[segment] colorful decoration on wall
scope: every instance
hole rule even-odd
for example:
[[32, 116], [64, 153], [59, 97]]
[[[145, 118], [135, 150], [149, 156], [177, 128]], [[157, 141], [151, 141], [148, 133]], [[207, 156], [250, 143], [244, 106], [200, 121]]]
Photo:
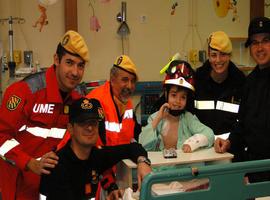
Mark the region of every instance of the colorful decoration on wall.
[[237, 0], [213, 0], [214, 8], [216, 15], [221, 18], [226, 17], [230, 9], [231, 10], [233, 15], [232, 20], [233, 22], [238, 20], [239, 18], [238, 14], [237, 13]]
[[59, 0], [38, 0], [38, 7], [40, 14], [40, 16], [33, 25], [34, 29], [35, 28], [39, 25], [40, 26], [39, 31], [40, 32], [42, 31], [43, 27], [43, 26], [48, 24], [47, 13], [46, 15], [47, 7], [54, 4]]
[[270, 0], [268, 4], [266, 1], [267, 0], [265, 0], [265, 4], [264, 4], [267, 9], [270, 5]]
[[[100, 24], [97, 17], [96, 17], [94, 8], [92, 2], [91, 4], [91, 0], [89, 0], [89, 7], [91, 8], [92, 12], [92, 16], [90, 18], [90, 30], [98, 32], [101, 28]], [[105, 3], [110, 1], [108, 0], [106, 2], [104, 0], [101, 2]]]
[[178, 5], [178, 3], [176, 2], [174, 3], [173, 4], [171, 8], [171, 15], [174, 15], [175, 13], [176, 8]]
[[40, 26], [39, 31], [40, 33], [42, 30], [43, 26], [48, 24], [48, 21], [46, 12], [46, 8], [39, 4], [38, 7], [38, 8], [40, 12], [40, 16], [36, 21], [33, 26], [35, 29], [38, 25]]
[[98, 31], [101, 27], [98, 20], [96, 16], [93, 15], [90, 19], [90, 30], [98, 32]]

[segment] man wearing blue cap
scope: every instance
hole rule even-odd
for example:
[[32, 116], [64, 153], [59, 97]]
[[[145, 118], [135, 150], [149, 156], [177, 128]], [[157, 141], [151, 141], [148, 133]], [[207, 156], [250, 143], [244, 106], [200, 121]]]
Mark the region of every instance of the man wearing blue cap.
[[[222, 153], [228, 150], [235, 154], [236, 157], [240, 160], [251, 160], [270, 159], [270, 150], [269, 146], [270, 142], [270, 111], [269, 113], [270, 105], [270, 19], [266, 17], [258, 17], [251, 20], [248, 30], [248, 38], [245, 44], [246, 47], [249, 47], [251, 56], [257, 64], [256, 68], [248, 75], [239, 110], [239, 116], [240, 114], [239, 122], [235, 130], [230, 135], [228, 140], [217, 139], [215, 142], [215, 150]], [[266, 180], [270, 180], [270, 172], [264, 172], [262, 173], [250, 174], [249, 177], [250, 182], [253, 182]]]
[[42, 199], [57, 200], [63, 199], [68, 200], [76, 200], [89, 199], [95, 197], [96, 192], [102, 172], [111, 167], [121, 160], [129, 158], [139, 165], [138, 170], [143, 169], [143, 172], [137, 174], [140, 181], [143, 177], [141, 175], [145, 175], [151, 171], [150, 166], [144, 162], [139, 162], [143, 157], [147, 158], [147, 153], [141, 145], [135, 142], [122, 145], [106, 147], [96, 147], [96, 143], [99, 135], [105, 133], [104, 115], [103, 110], [98, 100], [85, 98], [81, 98], [73, 103], [70, 108], [69, 121], [67, 128], [70, 134], [71, 138], [65, 146], [57, 152], [59, 159], [58, 164], [51, 171], [50, 175], [42, 175], [40, 190]]

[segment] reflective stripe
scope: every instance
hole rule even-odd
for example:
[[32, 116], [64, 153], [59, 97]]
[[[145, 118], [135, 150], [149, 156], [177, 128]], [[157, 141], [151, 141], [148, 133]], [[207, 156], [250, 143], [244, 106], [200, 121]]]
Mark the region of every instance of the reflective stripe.
[[214, 109], [228, 112], [237, 113], [238, 113], [239, 107], [239, 105], [237, 104], [230, 103], [222, 101], [217, 101], [216, 108], [215, 105], [215, 101], [203, 101], [195, 100], [194, 103], [195, 108], [199, 109], [200, 110], [214, 110]]
[[228, 138], [230, 134], [230, 131], [229, 133], [225, 133], [220, 135], [215, 135], [215, 139], [220, 138], [225, 140], [228, 139]]
[[113, 122], [105, 121], [105, 126], [106, 130], [113, 132], [118, 132], [119, 133], [122, 127], [122, 123], [118, 124], [120, 123]]
[[10, 139], [12, 140], [7, 140], [0, 148], [0, 154], [3, 155], [4, 155], [9, 151], [15, 147], [20, 143], [14, 139]]
[[217, 101], [216, 109], [219, 110], [230, 112], [234, 113], [238, 113], [239, 107], [239, 105], [237, 104], [229, 103], [221, 101]]
[[[66, 129], [55, 128], [47, 129], [38, 127], [34, 127], [28, 128], [24, 125], [19, 129], [19, 133], [20, 132], [25, 130], [34, 135], [37, 136], [44, 138], [50, 137], [55, 138], [59, 138], [59, 139], [63, 138], [64, 135], [66, 131]], [[19, 142], [14, 139], [10, 139], [12, 140], [8, 140], [1, 146], [0, 147], [0, 154], [3, 155], [4, 155], [9, 151], [18, 145], [19, 145]]]
[[133, 118], [133, 110], [131, 109], [127, 110], [126, 110], [124, 114], [123, 119], [128, 118]]
[[54, 128], [49, 129], [37, 127], [26, 127], [25, 125], [21, 127], [20, 130], [21, 131], [25, 130], [30, 133], [36, 136], [44, 138], [50, 137], [55, 138], [59, 138], [59, 139], [63, 138], [64, 135], [66, 131], [66, 129]]
[[39, 194], [39, 200], [46, 200], [47, 198], [45, 195], [41, 194]]
[[[39, 200], [46, 200], [47, 198], [45, 195], [41, 194], [39, 194]], [[94, 196], [93, 198], [87, 199], [90, 200], [95, 200]]]
[[[106, 130], [113, 132], [115, 132], [119, 133], [121, 131], [122, 127], [122, 123], [118, 123], [114, 122], [105, 121], [105, 126]], [[123, 119], [132, 119], [133, 117], [133, 110], [131, 109], [127, 110], [126, 110], [123, 116]]]
[[19, 129], [19, 132], [24, 130], [28, 127], [25, 125], [24, 125]]
[[205, 109], [211, 110], [215, 109], [215, 102], [213, 101], [202, 101], [196, 100], [194, 101], [195, 107], [196, 108], [202, 110], [207, 110]]

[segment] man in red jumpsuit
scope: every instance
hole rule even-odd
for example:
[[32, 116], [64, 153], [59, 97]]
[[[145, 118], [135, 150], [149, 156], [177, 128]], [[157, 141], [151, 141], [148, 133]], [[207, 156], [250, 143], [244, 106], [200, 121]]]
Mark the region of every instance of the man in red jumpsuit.
[[28, 76], [22, 80], [15, 83], [8, 87], [4, 95], [2, 105], [0, 109], [0, 154], [2, 159], [0, 159], [0, 188], [3, 200], [37, 200], [39, 197], [39, 187], [40, 173], [49, 174], [48, 168], [53, 167], [57, 162], [57, 157], [51, 152], [57, 145], [63, 136], [68, 122], [69, 105], [76, 99], [84, 95], [83, 90], [79, 86], [83, 76], [86, 62], [88, 62], [89, 58], [88, 48], [83, 38], [76, 31], [67, 31], [63, 37], [57, 47], [56, 53], [54, 56], [54, 64], [44, 72], [39, 73]]
[[[106, 137], [105, 135], [106, 145], [112, 146], [116, 145], [127, 144], [133, 139], [138, 139], [138, 136], [141, 131], [141, 126], [137, 122], [135, 113], [133, 111], [133, 107], [132, 102], [130, 98], [135, 89], [135, 84], [138, 78], [136, 67], [129, 57], [125, 55], [120, 55], [116, 60], [110, 71], [110, 80], [105, 82], [105, 84], [91, 91], [87, 96], [89, 98], [95, 98], [99, 100], [104, 110], [105, 114], [105, 121]], [[111, 170], [102, 176], [104, 177], [101, 183], [102, 187], [108, 192], [108, 198], [117, 199], [121, 195], [115, 182], [114, 174], [115, 173]], [[99, 140], [98, 140], [98, 145], [103, 143]], [[97, 195], [97, 199], [99, 198]]]

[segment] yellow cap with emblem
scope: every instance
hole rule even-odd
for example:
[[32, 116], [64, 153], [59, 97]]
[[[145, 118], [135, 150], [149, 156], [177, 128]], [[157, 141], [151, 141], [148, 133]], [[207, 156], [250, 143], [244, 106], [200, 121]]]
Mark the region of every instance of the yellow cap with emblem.
[[218, 31], [211, 33], [208, 39], [208, 43], [209, 47], [210, 47], [223, 53], [225, 53], [230, 54], [232, 51], [232, 44], [230, 39], [226, 33], [222, 31]]
[[136, 67], [135, 65], [130, 58], [126, 55], [122, 55], [118, 57], [117, 58], [115, 62], [114, 61], [114, 66], [119, 68], [123, 69], [123, 70], [135, 75], [136, 79], [137, 80], [138, 80], [138, 76]]
[[70, 30], [66, 32], [62, 38], [60, 43], [63, 48], [70, 53], [73, 54], [79, 55], [84, 61], [88, 62], [89, 60], [89, 51], [87, 46], [83, 38], [80, 34], [75, 31], [71, 30]]

